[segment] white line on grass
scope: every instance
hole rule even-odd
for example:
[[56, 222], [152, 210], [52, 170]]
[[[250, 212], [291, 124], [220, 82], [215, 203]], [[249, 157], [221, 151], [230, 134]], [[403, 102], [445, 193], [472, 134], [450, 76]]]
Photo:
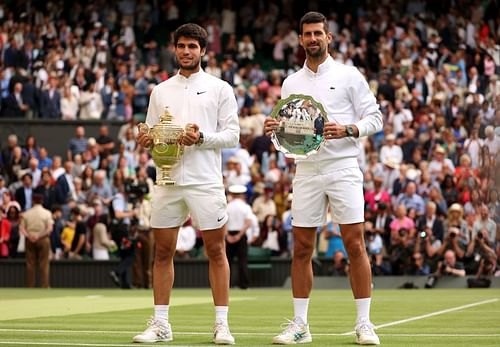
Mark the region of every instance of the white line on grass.
[[[98, 331], [75, 330], [60, 330], [38, 329], [0, 329], [0, 332], [25, 332], [42, 333], [65, 334], [106, 334], [129, 335], [136, 334], [138, 331], [104, 331], [96, 330]], [[379, 336], [410, 337], [500, 337], [500, 334], [492, 333], [493, 334], [462, 333], [457, 334], [451, 333], [426, 333], [404, 334], [398, 334], [378, 334]], [[272, 332], [265, 333], [259, 332], [232, 332], [233, 335], [242, 336], [273, 336]], [[214, 333], [206, 332], [182, 332], [174, 331], [174, 335], [189, 335], [193, 336], [200, 335], [211, 335]], [[314, 333], [314, 336], [344, 336], [344, 333]]]
[[[0, 345], [32, 345], [55, 346], [71, 346], [94, 347], [129, 347], [133, 344], [111, 344], [89, 343], [79, 343], [73, 342], [69, 343], [55, 342], [44, 342], [10, 341], [0, 341]], [[176, 345], [168, 344], [169, 347], [189, 347], [189, 345]], [[140, 344], [143, 346], [159, 346], [152, 344]], [[213, 345], [196, 345], [202, 347], [213, 347]]]
[[[481, 305], [492, 303], [497, 301], [500, 299], [496, 298], [460, 306], [448, 309], [438, 311], [423, 315], [412, 317], [405, 319], [387, 323], [375, 326], [375, 329], [378, 329], [386, 327], [391, 326], [402, 324], [409, 322], [427, 318], [434, 316], [465, 309]], [[344, 333], [340, 335], [351, 335], [355, 333], [355, 331], [351, 331]]]

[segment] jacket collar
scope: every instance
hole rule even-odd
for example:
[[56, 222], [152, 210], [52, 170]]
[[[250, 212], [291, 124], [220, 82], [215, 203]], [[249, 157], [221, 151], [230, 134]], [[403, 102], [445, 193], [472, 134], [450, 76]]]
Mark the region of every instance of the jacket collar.
[[320, 76], [324, 74], [329, 71], [329, 69], [333, 66], [334, 62], [333, 58], [329, 55], [328, 56], [325, 61], [318, 66], [318, 68], [317, 72], [312, 71], [307, 65], [305, 61], [303, 67], [307, 74], [311, 76]]

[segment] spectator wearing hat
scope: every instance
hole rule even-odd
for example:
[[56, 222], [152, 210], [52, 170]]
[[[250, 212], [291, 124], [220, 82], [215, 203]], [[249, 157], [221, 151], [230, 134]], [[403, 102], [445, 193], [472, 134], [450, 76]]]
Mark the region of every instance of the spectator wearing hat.
[[437, 181], [442, 182], [447, 174], [451, 175], [455, 172], [455, 167], [453, 163], [450, 159], [446, 157], [446, 150], [440, 145], [436, 145], [436, 147], [434, 150], [434, 156], [429, 165], [429, 172], [433, 181]]
[[25, 173], [22, 177], [22, 186], [17, 189], [15, 193], [15, 200], [21, 205], [22, 211], [26, 211], [32, 207], [32, 202], [33, 192], [32, 183], [33, 179], [31, 173]]
[[252, 222], [252, 208], [245, 202], [245, 195], [247, 188], [242, 185], [231, 185], [228, 190], [233, 199], [229, 201], [227, 209], [228, 217], [228, 233], [226, 237], [226, 253], [230, 265], [235, 255], [238, 259], [238, 278], [239, 282], [238, 286], [242, 289], [247, 289], [249, 285], [248, 264], [248, 254], [247, 231], [251, 226]]
[[459, 234], [464, 238], [465, 242], [469, 243], [470, 237], [468, 231], [467, 223], [464, 218], [464, 210], [462, 206], [458, 203], [453, 203], [448, 209], [447, 217], [444, 223], [445, 237], [453, 226], [459, 230]]
[[33, 207], [27, 210], [22, 217], [20, 225], [20, 231], [26, 238], [26, 271], [27, 287], [35, 287], [35, 272], [38, 267], [40, 271], [40, 286], [43, 288], [49, 288], [49, 274], [50, 242], [49, 236], [52, 231], [53, 221], [51, 212], [42, 206], [43, 196], [36, 193], [33, 197]]
[[388, 193], [392, 195], [394, 194], [393, 190], [394, 184], [400, 175], [400, 168], [398, 163], [391, 157], [388, 157], [382, 162], [383, 166], [383, 173], [382, 177], [384, 177], [383, 187]]

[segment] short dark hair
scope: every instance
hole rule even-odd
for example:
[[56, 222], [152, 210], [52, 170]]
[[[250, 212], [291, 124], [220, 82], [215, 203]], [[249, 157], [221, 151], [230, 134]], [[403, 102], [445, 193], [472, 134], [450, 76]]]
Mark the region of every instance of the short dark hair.
[[176, 46], [179, 39], [181, 37], [189, 38], [197, 40], [201, 48], [202, 49], [206, 48], [208, 39], [208, 35], [205, 29], [198, 25], [193, 23], [188, 23], [182, 25], [175, 30], [174, 35], [174, 46]]
[[329, 33], [328, 23], [326, 18], [322, 13], [312, 11], [307, 13], [301, 18], [300, 23], [299, 33], [302, 34], [303, 26], [303, 24], [322, 23], [324, 27], [325, 33]]

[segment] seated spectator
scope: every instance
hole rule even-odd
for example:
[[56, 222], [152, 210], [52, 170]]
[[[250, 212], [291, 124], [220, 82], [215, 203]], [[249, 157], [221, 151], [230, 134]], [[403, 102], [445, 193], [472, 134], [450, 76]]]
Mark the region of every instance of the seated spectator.
[[333, 266], [328, 270], [328, 274], [332, 276], [347, 276], [349, 273], [349, 264], [347, 258], [343, 252], [341, 251], [337, 251], [333, 256]]
[[389, 193], [383, 189], [383, 178], [379, 176], [374, 176], [374, 190], [365, 192], [365, 202], [369, 204], [370, 209], [373, 211], [377, 210], [379, 202], [388, 205], [391, 203]]
[[391, 233], [391, 241], [399, 238], [400, 229], [405, 229], [410, 235], [412, 238], [416, 233], [415, 224], [413, 220], [407, 216], [407, 211], [406, 207], [402, 204], [397, 206], [395, 213], [395, 219], [393, 219], [390, 225]]
[[418, 216], [422, 215], [425, 209], [425, 205], [424, 201], [422, 197], [416, 193], [417, 186], [414, 181], [409, 181], [406, 186], [405, 192], [400, 194], [397, 199], [397, 205], [403, 204], [407, 209], [415, 209]]

